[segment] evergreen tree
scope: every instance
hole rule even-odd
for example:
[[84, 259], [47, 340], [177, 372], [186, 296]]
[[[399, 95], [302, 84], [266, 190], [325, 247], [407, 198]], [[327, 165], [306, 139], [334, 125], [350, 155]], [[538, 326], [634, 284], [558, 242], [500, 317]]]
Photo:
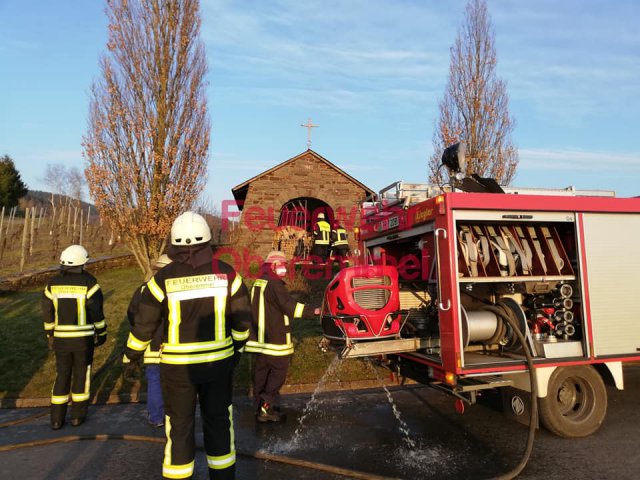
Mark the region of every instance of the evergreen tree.
[[6, 154], [0, 158], [0, 207], [12, 208], [18, 204], [18, 200], [27, 193], [27, 187], [21, 179], [20, 174], [15, 167], [13, 160]]

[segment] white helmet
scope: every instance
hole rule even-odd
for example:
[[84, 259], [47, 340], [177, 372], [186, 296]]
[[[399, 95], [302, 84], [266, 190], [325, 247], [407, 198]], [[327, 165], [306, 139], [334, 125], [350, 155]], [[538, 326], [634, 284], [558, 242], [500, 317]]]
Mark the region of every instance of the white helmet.
[[177, 246], [186, 246], [200, 244], [209, 242], [211, 238], [211, 231], [205, 219], [200, 215], [194, 212], [188, 211], [177, 217], [173, 223], [171, 230], [171, 244]]
[[87, 251], [83, 246], [79, 245], [71, 245], [62, 251], [60, 258], [60, 264], [68, 266], [80, 266], [86, 264], [89, 258], [89, 255]]

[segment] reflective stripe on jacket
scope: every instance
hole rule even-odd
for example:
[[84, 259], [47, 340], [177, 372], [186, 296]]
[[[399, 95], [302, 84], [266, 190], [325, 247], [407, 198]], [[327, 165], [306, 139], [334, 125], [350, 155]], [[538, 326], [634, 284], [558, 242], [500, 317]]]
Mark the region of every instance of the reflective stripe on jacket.
[[340, 246], [344, 245], [344, 246], [348, 245], [347, 234], [346, 230], [342, 226], [330, 232], [332, 233], [331, 237], [332, 243], [331, 241], [332, 246]]
[[293, 354], [294, 348], [292, 340], [290, 318], [313, 317], [313, 308], [298, 302], [292, 298], [282, 280], [266, 273], [262, 278], [255, 281], [251, 291], [251, 303], [253, 318], [249, 340], [244, 348], [246, 352], [258, 353], [275, 356], [284, 356]]
[[[160, 364], [160, 353], [162, 338], [162, 325], [160, 325], [154, 333], [151, 342], [144, 351], [144, 364]], [[131, 327], [133, 327], [136, 315], [138, 311], [143, 292], [147, 288], [147, 284], [145, 283], [135, 290], [127, 310], [127, 317]]]
[[44, 319], [44, 329], [47, 335], [53, 335], [56, 339], [56, 347], [65, 346], [72, 349], [83, 348], [93, 345], [93, 334], [106, 335], [106, 325], [103, 312], [103, 296], [96, 278], [78, 266], [73, 270], [63, 270], [50, 281], [43, 291], [42, 308]]
[[165, 364], [184, 365], [214, 362], [228, 358], [243, 345], [249, 335], [250, 314], [247, 291], [240, 275], [224, 262], [216, 261], [196, 267], [175, 262], [167, 266], [150, 279], [141, 295], [140, 304], [134, 320], [134, 325], [127, 342], [127, 348], [139, 354], [144, 351], [151, 342], [153, 334], [160, 325], [162, 329], [162, 343], [160, 362]]
[[324, 220], [321, 220], [316, 223], [316, 227], [313, 232], [314, 236], [314, 243], [317, 245], [330, 245], [330, 233], [331, 229], [329, 223]]

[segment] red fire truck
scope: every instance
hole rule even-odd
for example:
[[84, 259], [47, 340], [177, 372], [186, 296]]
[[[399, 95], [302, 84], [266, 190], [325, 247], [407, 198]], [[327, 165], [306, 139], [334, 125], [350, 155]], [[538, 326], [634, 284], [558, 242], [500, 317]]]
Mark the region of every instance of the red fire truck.
[[595, 432], [604, 420], [607, 406], [606, 381], [623, 390], [623, 362], [640, 361], [640, 311], [635, 303], [640, 297], [638, 238], [640, 234], [640, 198], [619, 198], [599, 192], [506, 190], [495, 194], [495, 188], [478, 187], [475, 192], [429, 188], [397, 183], [386, 189], [364, 214], [359, 237], [358, 265], [341, 270], [327, 287], [322, 318], [325, 343], [339, 349], [342, 358], [375, 357], [402, 376], [442, 389], [457, 397], [456, 409], [475, 403], [480, 391], [499, 388], [513, 416], [526, 417], [531, 390], [535, 391], [541, 423], [552, 432], [563, 437], [581, 437]]

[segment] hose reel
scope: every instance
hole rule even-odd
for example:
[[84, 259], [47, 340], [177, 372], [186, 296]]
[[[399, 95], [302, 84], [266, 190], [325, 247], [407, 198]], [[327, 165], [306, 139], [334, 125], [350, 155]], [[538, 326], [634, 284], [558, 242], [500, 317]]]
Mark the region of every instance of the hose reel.
[[511, 298], [505, 298], [493, 305], [489, 305], [477, 310], [467, 310], [461, 306], [462, 324], [462, 337], [465, 348], [471, 343], [479, 343], [487, 345], [498, 344], [510, 351], [517, 351], [522, 348], [510, 324], [503, 320], [500, 316], [507, 316], [515, 321], [521, 333], [526, 339], [528, 332], [526, 316], [520, 305]]

